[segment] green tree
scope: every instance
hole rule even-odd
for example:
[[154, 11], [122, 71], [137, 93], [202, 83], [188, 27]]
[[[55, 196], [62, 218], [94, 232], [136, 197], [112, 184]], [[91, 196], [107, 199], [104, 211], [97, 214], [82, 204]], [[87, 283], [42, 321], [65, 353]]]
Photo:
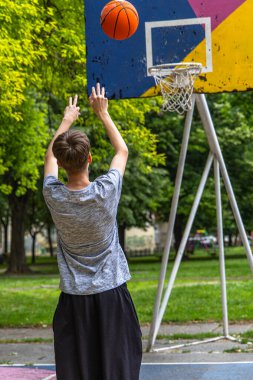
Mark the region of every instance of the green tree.
[[39, 177], [39, 167], [43, 162], [45, 141], [47, 140], [47, 129], [44, 123], [44, 111], [41, 105], [36, 104], [32, 97], [27, 97], [22, 106], [20, 113], [22, 120], [16, 122], [12, 129], [10, 127], [5, 135], [5, 144], [4, 148], [5, 164], [6, 170], [3, 176], [3, 180], [2, 191], [8, 195], [9, 205], [11, 212], [11, 252], [8, 271], [13, 272], [25, 272], [27, 269], [25, 261], [24, 238], [25, 224], [25, 216], [27, 208], [27, 204], [31, 191], [35, 191], [37, 181]]
[[[80, 94], [80, 103], [83, 110], [79, 125], [93, 138], [94, 175], [105, 168], [109, 157], [110, 149], [103, 130], [89, 110], [86, 92], [85, 57], [83, 0], [44, 0], [0, 1], [0, 8], [2, 17], [0, 59], [2, 65], [1, 82], [2, 95], [0, 100], [1, 122], [0, 160], [1, 192], [8, 195], [11, 212], [12, 226], [11, 253], [9, 271], [21, 273], [26, 271], [24, 243], [24, 217], [31, 192], [35, 191], [39, 175], [39, 169], [42, 164], [46, 146], [60, 120], [68, 96], [74, 93]], [[156, 154], [156, 139], [144, 125], [144, 115], [152, 105], [152, 101], [143, 101], [112, 101], [111, 112], [132, 150], [134, 158], [131, 163], [131, 172], [148, 173], [158, 164], [162, 162], [162, 156]], [[136, 191], [136, 184], [132, 189]], [[131, 191], [131, 186], [127, 191]]]
[[[252, 230], [252, 214], [249, 207], [252, 203], [252, 185], [250, 181], [252, 169], [252, 162], [253, 158], [252, 149], [253, 138], [252, 131], [253, 127], [251, 111], [252, 93], [238, 93], [234, 94], [225, 94], [208, 96], [209, 105], [226, 164], [245, 225], [248, 230]], [[204, 166], [209, 149], [205, 133], [198, 114], [196, 111], [192, 128], [183, 181], [178, 212], [175, 225], [176, 248], [179, 245], [184, 227], [191, 208]], [[166, 155], [166, 168], [172, 184], [174, 183], [184, 123], [183, 117], [173, 114], [154, 111], [147, 115], [147, 124], [152, 132], [158, 135], [158, 152]], [[213, 174], [211, 171], [199, 208], [193, 228], [205, 228], [216, 233], [216, 212]], [[224, 186], [222, 187], [224, 225], [226, 233], [234, 233], [235, 225]], [[169, 210], [162, 201], [158, 211], [160, 218], [167, 221]], [[171, 202], [171, 197], [167, 202]]]
[[[253, 201], [252, 194], [253, 189], [251, 179], [253, 164], [253, 120], [251, 106], [253, 99], [252, 92], [224, 94], [210, 97], [212, 101], [212, 112], [214, 116], [214, 121], [217, 126], [217, 133], [221, 146], [235, 194], [245, 227], [250, 232], [253, 227], [253, 219], [251, 210], [251, 206]], [[225, 220], [227, 231], [235, 234], [236, 228], [228, 200], [226, 196], [224, 200]]]
[[45, 49], [39, 39], [44, 24], [41, 18], [37, 0], [25, 1], [0, 1], [1, 27], [0, 31], [1, 43], [0, 52], [1, 72], [0, 83], [1, 87], [0, 108], [0, 174], [2, 178], [0, 186], [1, 192], [8, 195], [10, 207], [12, 231], [11, 244], [11, 255], [9, 265], [9, 271], [16, 272], [22, 272], [26, 271], [24, 245], [24, 220], [25, 208], [28, 195], [27, 189], [35, 189], [38, 176], [38, 164], [41, 164], [46, 134], [43, 120], [44, 114], [43, 105], [38, 106], [38, 90], [41, 85], [41, 77], [36, 69], [45, 57]]
[[31, 249], [32, 259], [32, 264], [36, 263], [36, 248], [37, 234], [43, 234], [47, 229], [47, 224], [49, 217], [49, 212], [45, 204], [41, 191], [32, 192], [28, 202], [26, 215], [25, 222], [25, 228], [29, 233], [31, 237], [32, 241]]

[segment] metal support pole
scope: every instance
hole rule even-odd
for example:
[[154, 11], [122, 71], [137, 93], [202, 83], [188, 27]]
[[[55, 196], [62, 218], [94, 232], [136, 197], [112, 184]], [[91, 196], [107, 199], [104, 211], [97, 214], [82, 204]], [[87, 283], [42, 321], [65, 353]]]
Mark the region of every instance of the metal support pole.
[[150, 330], [148, 343], [147, 347], [147, 351], [149, 351], [153, 344], [155, 339], [154, 334], [156, 324], [161, 300], [162, 294], [166, 273], [168, 262], [171, 246], [176, 215], [180, 193], [181, 186], [185, 164], [185, 162], [189, 140], [190, 133], [193, 115], [195, 102], [195, 94], [192, 99], [192, 109], [188, 111], [186, 116], [184, 129], [182, 142], [179, 159], [176, 177], [174, 191], [171, 206], [168, 224], [168, 229], [166, 241], [162, 261], [159, 282], [153, 312], [153, 318]]
[[227, 296], [226, 285], [225, 265], [224, 246], [223, 232], [222, 211], [221, 193], [220, 188], [220, 177], [219, 164], [216, 158], [214, 160], [214, 172], [215, 184], [216, 202], [217, 224], [217, 232], [219, 248], [219, 261], [220, 267], [221, 289], [222, 301], [223, 323], [223, 332], [225, 337], [229, 337], [228, 324]]
[[204, 94], [199, 94], [201, 95], [196, 95], [196, 101], [198, 109], [209, 143], [210, 147], [217, 159], [219, 163], [221, 172], [231, 206], [241, 239], [243, 243], [247, 256], [252, 273], [253, 273], [253, 256], [244, 226], [241, 218], [240, 213], [234, 194], [221, 151], [220, 147], [213, 124], [211, 116], [208, 107], [206, 99]]
[[[214, 160], [215, 191], [216, 195], [217, 222], [217, 227], [219, 247], [220, 270], [221, 278], [222, 300], [223, 322], [223, 331], [224, 335], [204, 340], [187, 343], [166, 347], [158, 348], [154, 349], [155, 352], [161, 352], [185, 347], [195, 345], [207, 343], [223, 339], [227, 339], [231, 341], [241, 341], [229, 335], [228, 326], [227, 298], [226, 289], [225, 265], [224, 250], [223, 233], [222, 212], [222, 208], [220, 186], [220, 179], [219, 164], [216, 158]], [[168, 296], [165, 301], [166, 294], [164, 297], [164, 312], [169, 298]], [[171, 292], [173, 286], [172, 282], [171, 285], [169, 285], [167, 290]], [[172, 281], [173, 274], [171, 275], [170, 283]], [[161, 313], [160, 317], [162, 320], [163, 314]], [[180, 261], [177, 266], [179, 267]], [[176, 266], [176, 262], [174, 266]], [[158, 328], [159, 330], [160, 324]], [[156, 335], [158, 331], [157, 329]], [[213, 157], [213, 155], [210, 156]], [[175, 275], [174, 278], [175, 281]]]
[[210, 170], [213, 160], [213, 154], [209, 153], [205, 168], [203, 173], [201, 179], [196, 195], [189, 217], [186, 225], [180, 245], [177, 254], [175, 262], [173, 267], [168, 285], [164, 295], [160, 310], [159, 309], [158, 319], [155, 327], [154, 338], [154, 342], [157, 335], [169, 299], [175, 280], [182, 258], [191, 229], [203, 192]]
[[[164, 313], [168, 303], [171, 292], [179, 267], [198, 207], [214, 157], [215, 186], [217, 215], [217, 226], [219, 246], [220, 268], [222, 295], [223, 322], [224, 326], [224, 336], [210, 339], [203, 341], [159, 349], [154, 350], [159, 351], [195, 344], [199, 344], [225, 338], [231, 340], [237, 340], [229, 335], [228, 330], [228, 318], [227, 305], [226, 282], [223, 235], [222, 214], [222, 209], [220, 189], [220, 170], [221, 172], [228, 196], [243, 244], [245, 248], [250, 267], [253, 273], [253, 257], [237, 204], [230, 181], [210, 114], [206, 100], [204, 95], [194, 95], [202, 122], [204, 128], [206, 133], [211, 151], [208, 158], [188, 220], [180, 245], [165, 294], [159, 311], [159, 309], [169, 255], [180, 190], [184, 167], [189, 135], [186, 142], [182, 143], [181, 154], [178, 167], [176, 183], [172, 202], [166, 246], [164, 251], [162, 267], [160, 275], [160, 279], [154, 311], [153, 319], [148, 344], [148, 351], [153, 347]], [[185, 127], [189, 133], [192, 120], [192, 114], [188, 111], [187, 116], [187, 120]]]

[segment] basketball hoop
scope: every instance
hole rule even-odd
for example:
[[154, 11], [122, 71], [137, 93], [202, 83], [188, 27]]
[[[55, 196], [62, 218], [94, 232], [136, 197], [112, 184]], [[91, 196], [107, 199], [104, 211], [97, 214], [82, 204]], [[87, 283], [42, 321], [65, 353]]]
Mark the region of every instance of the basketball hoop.
[[155, 78], [156, 85], [160, 86], [161, 93], [163, 97], [163, 110], [172, 112], [175, 111], [180, 114], [182, 114], [192, 108], [192, 97], [194, 81], [200, 75], [202, 68], [202, 64], [193, 62], [195, 63], [175, 63], [160, 65], [153, 66], [148, 69], [149, 73]]

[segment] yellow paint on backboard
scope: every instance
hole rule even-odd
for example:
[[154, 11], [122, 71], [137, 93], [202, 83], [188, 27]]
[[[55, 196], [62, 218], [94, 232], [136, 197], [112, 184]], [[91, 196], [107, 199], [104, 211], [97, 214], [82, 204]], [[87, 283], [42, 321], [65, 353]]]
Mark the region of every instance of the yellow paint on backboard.
[[[208, 93], [242, 91], [253, 89], [253, 0], [247, 0], [239, 7], [212, 32], [212, 48], [213, 72], [203, 74], [196, 81], [194, 86], [195, 92], [202, 93]], [[184, 62], [203, 62], [203, 57], [205, 57], [206, 43], [204, 39], [189, 55], [185, 57]], [[147, 96], [157, 95], [159, 88], [152, 87], [142, 95]]]

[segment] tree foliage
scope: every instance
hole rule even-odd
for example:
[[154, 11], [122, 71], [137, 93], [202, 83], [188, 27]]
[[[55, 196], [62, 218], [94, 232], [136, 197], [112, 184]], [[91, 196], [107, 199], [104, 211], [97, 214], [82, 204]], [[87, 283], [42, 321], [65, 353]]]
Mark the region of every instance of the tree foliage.
[[[0, 126], [1, 137], [0, 144], [0, 191], [8, 196], [11, 208], [13, 229], [12, 240], [16, 240], [11, 253], [12, 271], [24, 270], [15, 268], [19, 260], [24, 265], [23, 239], [20, 234], [24, 232], [24, 214], [28, 210], [30, 193], [36, 190], [46, 148], [61, 119], [68, 96], [78, 93], [82, 114], [77, 126], [85, 131], [91, 139], [94, 164], [91, 173], [93, 178], [108, 168], [112, 152], [104, 130], [91, 112], [88, 103], [86, 83], [86, 56], [83, 0], [26, 0], [4, 1], [0, 0], [1, 29], [0, 34], [1, 39], [0, 56], [1, 67]], [[144, 225], [149, 218], [147, 208], [154, 208], [161, 184], [155, 180], [157, 165], [161, 165], [164, 159], [162, 155], [158, 155], [156, 149], [157, 139], [144, 124], [145, 115], [154, 105], [153, 100], [126, 100], [110, 102], [110, 112], [129, 145], [130, 157], [123, 194], [126, 199], [123, 204], [121, 214], [127, 225], [135, 224]], [[131, 203], [139, 203], [139, 192], [143, 192], [142, 209], [139, 213], [137, 207], [130, 216], [127, 194], [131, 194]], [[143, 180], [139, 188], [137, 179], [142, 176]], [[149, 186], [153, 186], [152, 199]], [[146, 182], [145, 174], [151, 179]]]
[[[250, 231], [253, 227], [252, 213], [250, 206], [252, 202], [252, 187], [251, 178], [253, 159], [253, 121], [251, 109], [252, 93], [243, 93], [223, 94], [208, 96], [208, 101], [217, 134], [232, 184], [246, 228]], [[185, 226], [196, 192], [209, 150], [205, 133], [198, 114], [196, 111], [191, 132], [190, 140], [180, 198], [176, 227], [180, 227], [179, 239]], [[184, 122], [183, 118], [174, 114], [157, 112], [152, 112], [147, 115], [147, 123], [153, 133], [157, 133], [158, 139], [158, 152], [166, 154], [166, 167], [172, 183], [174, 183], [176, 170], [183, 132]], [[198, 228], [206, 228], [210, 231], [216, 233], [216, 212], [213, 171], [211, 171], [200, 205], [196, 219], [193, 227], [193, 231]], [[235, 232], [235, 224], [224, 186], [222, 186], [222, 193], [225, 233]], [[169, 211], [162, 202], [157, 212], [163, 220], [167, 220]]]

